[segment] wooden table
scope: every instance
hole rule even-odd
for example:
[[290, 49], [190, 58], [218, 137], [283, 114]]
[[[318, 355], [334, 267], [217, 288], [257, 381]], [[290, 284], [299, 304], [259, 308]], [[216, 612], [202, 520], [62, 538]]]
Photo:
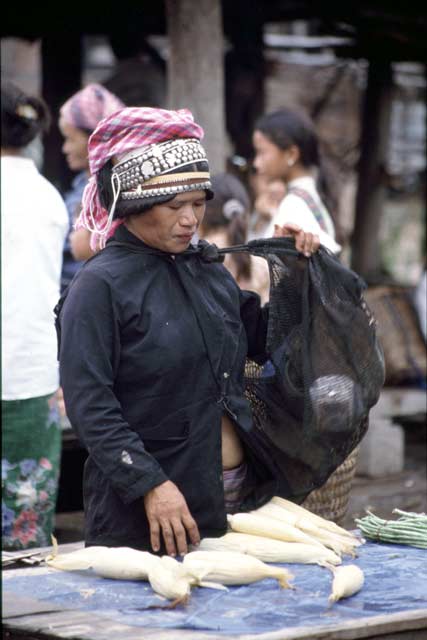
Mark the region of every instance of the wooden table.
[[[8, 640], [32, 640], [69, 638], [76, 640], [246, 640], [408, 640], [425, 640], [427, 636], [427, 591], [425, 607], [417, 610], [361, 617], [324, 624], [320, 618], [317, 624], [287, 628], [255, 634], [235, 634], [210, 632], [193, 629], [166, 628], [138, 626], [123, 623], [92, 611], [85, 611], [68, 608], [57, 602], [38, 599], [38, 593], [19, 594], [8, 588], [10, 578], [22, 580], [26, 576], [40, 576], [40, 586], [44, 575], [53, 570], [45, 566], [31, 566], [26, 568], [4, 569], [3, 590], [3, 639]], [[60, 552], [66, 552], [81, 547], [82, 543], [60, 546]], [[39, 550], [43, 554], [48, 550]]]

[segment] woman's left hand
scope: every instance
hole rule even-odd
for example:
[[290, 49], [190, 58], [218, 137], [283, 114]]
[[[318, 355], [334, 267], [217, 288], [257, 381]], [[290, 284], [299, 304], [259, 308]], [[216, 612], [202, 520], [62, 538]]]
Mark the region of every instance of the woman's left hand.
[[295, 245], [296, 249], [307, 257], [309, 257], [319, 249], [320, 243], [319, 236], [310, 232], [304, 232], [302, 228], [293, 223], [288, 223], [282, 226], [274, 225], [274, 237], [293, 237], [295, 240]]

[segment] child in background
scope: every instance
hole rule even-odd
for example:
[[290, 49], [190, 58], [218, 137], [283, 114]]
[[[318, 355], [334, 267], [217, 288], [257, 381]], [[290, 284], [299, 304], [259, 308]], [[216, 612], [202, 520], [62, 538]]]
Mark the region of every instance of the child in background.
[[342, 248], [335, 240], [335, 225], [330, 212], [326, 205], [330, 192], [321, 166], [318, 140], [311, 122], [301, 114], [289, 109], [283, 109], [263, 116], [256, 123], [253, 139], [255, 151], [254, 167], [260, 175], [270, 180], [282, 179], [286, 186], [286, 193], [270, 226], [266, 232], [268, 236], [273, 236], [275, 227], [290, 223], [298, 224], [305, 232], [318, 235], [322, 244], [335, 254], [339, 254]]
[[[240, 180], [231, 174], [221, 173], [212, 177], [212, 189], [214, 193], [214, 198], [206, 202], [206, 211], [204, 219], [199, 231], [200, 237], [220, 247], [230, 246], [245, 243], [248, 239], [248, 234], [250, 203], [249, 195]], [[262, 303], [267, 302], [269, 295], [269, 276], [267, 262], [262, 258], [243, 253], [226, 254], [224, 263], [241, 288], [257, 292], [261, 297]]]

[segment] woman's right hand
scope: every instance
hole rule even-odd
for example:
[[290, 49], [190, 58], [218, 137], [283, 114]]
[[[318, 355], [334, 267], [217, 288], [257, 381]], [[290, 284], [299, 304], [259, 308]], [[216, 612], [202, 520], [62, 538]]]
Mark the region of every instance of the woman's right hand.
[[293, 223], [286, 223], [282, 226], [274, 224], [274, 237], [293, 237], [295, 241], [295, 246], [298, 251], [304, 254], [308, 259], [312, 254], [317, 252], [320, 246], [320, 241], [319, 236], [313, 233], [304, 231], [300, 226]]
[[201, 540], [196, 522], [191, 515], [184, 497], [175, 484], [169, 480], [151, 489], [144, 497], [144, 504], [150, 527], [150, 538], [153, 551], [157, 552], [160, 548], [160, 532], [162, 533], [167, 553], [172, 556], [183, 555], [188, 552], [187, 543], [187, 533], [192, 544], [197, 545]]

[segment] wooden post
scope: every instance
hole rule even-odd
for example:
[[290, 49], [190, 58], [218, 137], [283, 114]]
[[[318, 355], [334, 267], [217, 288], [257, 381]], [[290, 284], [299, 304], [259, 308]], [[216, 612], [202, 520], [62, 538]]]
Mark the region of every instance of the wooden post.
[[11, 81], [26, 93], [39, 96], [41, 93], [40, 72], [41, 60], [40, 55], [41, 47], [41, 43], [40, 39], [32, 40], [27, 40], [23, 38], [13, 37], [1, 38], [2, 81]]
[[211, 173], [216, 173], [224, 170], [226, 159], [224, 100], [224, 53], [221, 4], [220, 0], [166, 0], [166, 11], [169, 40], [168, 77], [168, 107], [172, 109], [189, 108], [192, 112], [196, 121], [204, 128], [205, 136], [203, 143], [209, 158]]
[[390, 123], [392, 80], [392, 71], [390, 61], [372, 60], [369, 65], [363, 115], [361, 146], [361, 152], [358, 171], [358, 187], [356, 199], [354, 232], [352, 238], [352, 268], [358, 273], [367, 279], [378, 274], [381, 268], [381, 259], [379, 247], [379, 233], [384, 204], [386, 187], [384, 177], [384, 171], [390, 133]]
[[79, 34], [72, 32], [68, 34], [61, 33], [55, 36], [51, 35], [43, 36], [42, 41], [42, 94], [51, 110], [53, 122], [50, 130], [44, 141], [45, 149], [44, 175], [50, 180], [62, 191], [69, 186], [70, 181], [74, 175], [68, 168], [61, 150], [63, 142], [58, 126], [59, 108], [70, 96], [81, 88], [81, 38]]
[[235, 154], [243, 157], [248, 160], [253, 156], [252, 136], [256, 120], [264, 112], [265, 104], [265, 84], [266, 66], [264, 58], [263, 30], [264, 20], [262, 3], [252, 0], [239, 1], [234, 0], [223, 5], [226, 33], [230, 46], [225, 57], [226, 127], [234, 148]]

